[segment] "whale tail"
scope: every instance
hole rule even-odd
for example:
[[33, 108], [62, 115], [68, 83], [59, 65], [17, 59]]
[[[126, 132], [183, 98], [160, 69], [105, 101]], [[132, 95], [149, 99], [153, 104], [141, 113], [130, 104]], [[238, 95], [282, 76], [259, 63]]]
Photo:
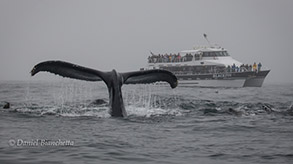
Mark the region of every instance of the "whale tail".
[[[104, 81], [108, 86], [110, 82], [112, 77], [110, 72], [105, 72], [96, 70], [89, 68], [84, 67], [74, 64], [62, 61], [45, 61], [35, 65], [31, 72], [32, 77], [39, 72], [43, 71], [53, 73], [64, 77], [82, 80], [89, 81]], [[169, 71], [156, 69], [156, 70], [135, 71], [133, 72], [120, 73], [123, 79], [122, 80], [123, 84], [147, 84], [161, 81], [169, 83], [172, 88], [174, 88], [178, 85], [176, 76]]]
[[169, 83], [172, 88], [175, 88], [177, 85], [177, 77], [170, 72], [163, 70], [151, 70], [130, 72], [122, 73], [118, 73], [114, 70], [110, 72], [104, 72], [84, 67], [69, 63], [61, 61], [47, 61], [38, 64], [32, 69], [31, 74], [33, 76], [39, 72], [44, 71], [56, 74], [65, 77], [82, 80], [91, 81], [104, 81], [108, 87], [109, 97], [110, 112], [111, 116], [117, 117], [121, 117], [126, 116], [125, 108], [123, 102], [121, 87], [124, 84], [142, 84], [153, 83], [159, 81], [164, 81]]

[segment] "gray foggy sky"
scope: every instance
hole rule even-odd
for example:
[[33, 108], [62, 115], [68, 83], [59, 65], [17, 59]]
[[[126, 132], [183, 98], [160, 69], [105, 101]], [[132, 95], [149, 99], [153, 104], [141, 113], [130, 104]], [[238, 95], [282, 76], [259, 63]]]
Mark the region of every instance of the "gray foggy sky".
[[[182, 50], [190, 49], [196, 45], [207, 45], [202, 35], [207, 33], [210, 41], [218, 44], [227, 49], [232, 57], [244, 63], [262, 62], [263, 66], [272, 69], [265, 82], [292, 82], [293, 60], [291, 49], [293, 48], [293, 1], [289, 0], [147, 0], [143, 1], [133, 0], [40, 0], [0, 0], [0, 80], [30, 80], [29, 72], [33, 66], [39, 62], [47, 60], [63, 60], [101, 70], [110, 70], [114, 68], [121, 72], [136, 70], [146, 65], [150, 50], [155, 53], [176, 53]], [[46, 74], [40, 74], [35, 78], [40, 79], [53, 76]]]

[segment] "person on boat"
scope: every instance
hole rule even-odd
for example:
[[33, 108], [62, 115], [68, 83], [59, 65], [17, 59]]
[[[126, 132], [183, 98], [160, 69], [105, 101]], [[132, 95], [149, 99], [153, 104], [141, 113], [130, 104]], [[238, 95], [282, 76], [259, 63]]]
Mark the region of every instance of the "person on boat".
[[148, 59], [148, 63], [151, 63], [152, 61], [151, 56], [149, 56]]
[[198, 60], [202, 60], [203, 53], [202, 52], [198, 54]]
[[227, 72], [231, 72], [231, 66], [229, 64], [227, 67]]
[[252, 71], [252, 65], [249, 65], [249, 69], [247, 70]]
[[258, 67], [258, 71], [260, 71], [262, 66], [262, 65], [259, 61]]
[[182, 56], [184, 57], [181, 57], [181, 62], [185, 62], [186, 60], [186, 56]]
[[163, 54], [159, 56], [159, 63], [160, 63], [164, 62], [164, 58]]
[[169, 57], [167, 53], [164, 55], [164, 61], [166, 64], [169, 60]]
[[232, 72], [235, 72], [236, 67], [235, 62], [232, 66]]
[[256, 72], [257, 70], [257, 66], [255, 62], [254, 61], [253, 67], [253, 71]]
[[179, 52], [177, 56], [178, 56], [178, 62], [181, 62], [181, 56]]

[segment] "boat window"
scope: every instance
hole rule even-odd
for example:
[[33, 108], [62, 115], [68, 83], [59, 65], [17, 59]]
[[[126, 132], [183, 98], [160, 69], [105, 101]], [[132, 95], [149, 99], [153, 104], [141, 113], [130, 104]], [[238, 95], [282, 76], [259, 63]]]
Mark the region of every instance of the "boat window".
[[229, 56], [228, 52], [226, 51], [222, 52], [224, 53], [224, 56]]
[[195, 60], [200, 60], [200, 58], [199, 54], [195, 54], [194, 57]]
[[215, 52], [216, 55], [214, 56], [222, 56], [221, 52]]
[[210, 57], [225, 56], [229, 56], [229, 55], [227, 51], [219, 51], [217, 52], [203, 52], [202, 58], [203, 57]]

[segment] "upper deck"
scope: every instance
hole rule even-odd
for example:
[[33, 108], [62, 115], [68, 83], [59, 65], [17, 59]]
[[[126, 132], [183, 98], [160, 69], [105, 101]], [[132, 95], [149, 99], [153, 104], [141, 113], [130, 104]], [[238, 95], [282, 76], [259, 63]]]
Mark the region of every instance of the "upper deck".
[[148, 57], [148, 67], [169, 66], [192, 65], [214, 65], [229, 66], [234, 65], [238, 66], [242, 65], [242, 63], [232, 58], [229, 54], [226, 49], [219, 47], [208, 47], [200, 46], [202, 47], [197, 47], [191, 50], [185, 50], [180, 52], [176, 54], [160, 54], [156, 55], [152, 53], [152, 55]]

